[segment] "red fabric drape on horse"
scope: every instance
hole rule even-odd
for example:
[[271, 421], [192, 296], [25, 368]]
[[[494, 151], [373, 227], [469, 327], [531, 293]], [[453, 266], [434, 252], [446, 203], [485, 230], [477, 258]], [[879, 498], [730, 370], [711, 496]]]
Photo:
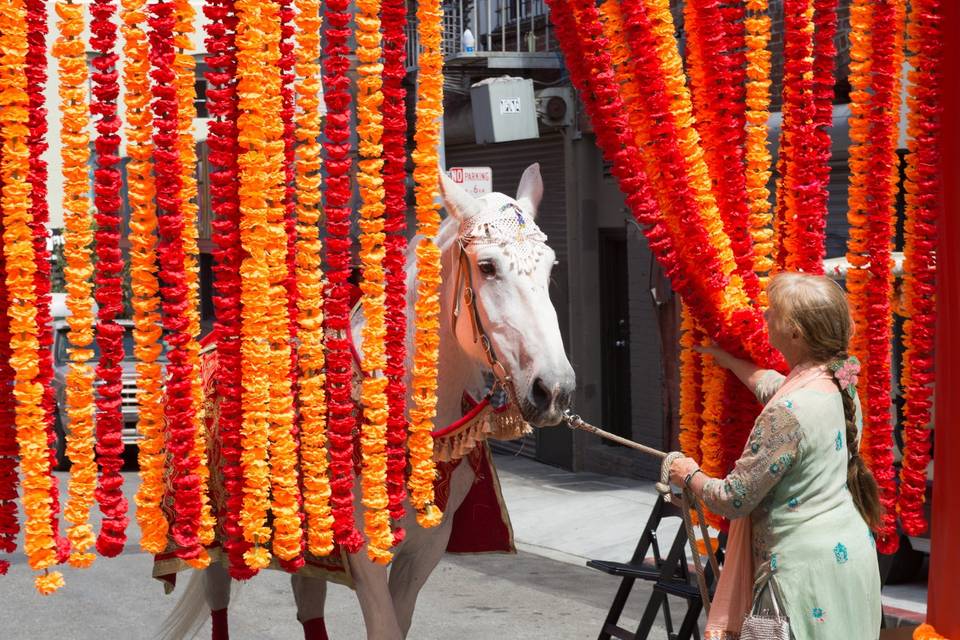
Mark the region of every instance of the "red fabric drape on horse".
[[[928, 589], [928, 620], [943, 637], [960, 639], [960, 573], [956, 569], [960, 564], [960, 546], [957, 542], [957, 533], [960, 529], [960, 474], [960, 397], [951, 391], [960, 383], [960, 337], [955, 329], [960, 323], [960, 169], [960, 125], [954, 116], [960, 109], [960, 95], [956, 82], [948, 80], [944, 83], [943, 101], [943, 135], [941, 141], [941, 165], [944, 201], [938, 226], [940, 242], [937, 254], [938, 273], [937, 278], [938, 324], [936, 356], [937, 386], [940, 392], [936, 394], [935, 471], [931, 525], [931, 558]], [[956, 78], [960, 70], [960, 46], [955, 39], [947, 38], [944, 45], [944, 79]], [[943, 3], [944, 21], [943, 34], [956, 33], [960, 26], [960, 4], [947, 0]]]

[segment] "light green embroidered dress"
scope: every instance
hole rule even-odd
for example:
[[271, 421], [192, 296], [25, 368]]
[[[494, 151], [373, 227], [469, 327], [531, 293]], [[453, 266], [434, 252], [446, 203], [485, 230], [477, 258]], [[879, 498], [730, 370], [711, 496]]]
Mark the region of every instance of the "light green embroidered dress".
[[[767, 403], [785, 379], [773, 371], [765, 374], [756, 391], [759, 400], [767, 404], [755, 424], [741, 458], [726, 479], [710, 479], [704, 487], [704, 501], [711, 510], [729, 518], [752, 517], [754, 563], [757, 573], [772, 571], [779, 586], [796, 640], [877, 640], [881, 621], [880, 582], [874, 538], [855, 506], [846, 485], [848, 457], [841, 392], [803, 386]], [[857, 407], [857, 428], [862, 424], [859, 403]]]

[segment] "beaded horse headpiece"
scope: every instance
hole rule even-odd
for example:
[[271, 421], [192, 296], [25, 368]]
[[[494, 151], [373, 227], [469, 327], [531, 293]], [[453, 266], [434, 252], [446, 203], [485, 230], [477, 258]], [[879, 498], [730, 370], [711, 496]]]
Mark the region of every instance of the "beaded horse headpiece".
[[509, 261], [509, 266], [522, 275], [528, 275], [534, 271], [541, 257], [545, 253], [547, 236], [540, 230], [533, 218], [527, 214], [515, 202], [509, 202], [491, 211], [485, 210], [463, 221], [461, 227], [460, 242], [463, 247], [470, 245], [495, 245], [500, 247]]

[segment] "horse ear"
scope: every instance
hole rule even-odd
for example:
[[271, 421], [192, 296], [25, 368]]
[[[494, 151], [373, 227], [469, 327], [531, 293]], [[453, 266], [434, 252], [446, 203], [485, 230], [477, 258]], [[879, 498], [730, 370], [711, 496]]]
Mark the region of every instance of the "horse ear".
[[465, 220], [473, 216], [479, 209], [478, 203], [474, 197], [468, 193], [449, 177], [443, 169], [438, 167], [439, 175], [439, 189], [441, 198], [447, 212], [456, 218], [461, 221]]
[[516, 200], [526, 212], [535, 217], [543, 196], [544, 190], [539, 163], [534, 163], [525, 170], [521, 178], [517, 193]]

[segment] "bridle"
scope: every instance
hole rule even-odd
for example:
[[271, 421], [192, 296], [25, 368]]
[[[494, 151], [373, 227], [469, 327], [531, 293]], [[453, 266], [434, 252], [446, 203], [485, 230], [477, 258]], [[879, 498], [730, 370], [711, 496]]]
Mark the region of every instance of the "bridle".
[[[454, 304], [452, 312], [452, 330], [456, 333], [457, 323], [465, 305], [471, 322], [474, 344], [479, 342], [495, 380], [491, 395], [499, 387], [505, 391], [509, 402], [516, 404], [518, 399], [512, 377], [500, 360], [482, 322], [473, 280], [473, 275], [466, 249], [476, 238], [468, 234], [461, 233], [457, 239], [458, 250], [457, 269], [454, 284]], [[523, 218], [522, 210], [512, 202], [502, 206], [495, 215], [501, 216], [510, 209], [514, 209], [522, 227], [526, 224]], [[533, 225], [534, 231], [518, 238], [516, 242], [524, 242], [532, 238], [546, 237]]]

